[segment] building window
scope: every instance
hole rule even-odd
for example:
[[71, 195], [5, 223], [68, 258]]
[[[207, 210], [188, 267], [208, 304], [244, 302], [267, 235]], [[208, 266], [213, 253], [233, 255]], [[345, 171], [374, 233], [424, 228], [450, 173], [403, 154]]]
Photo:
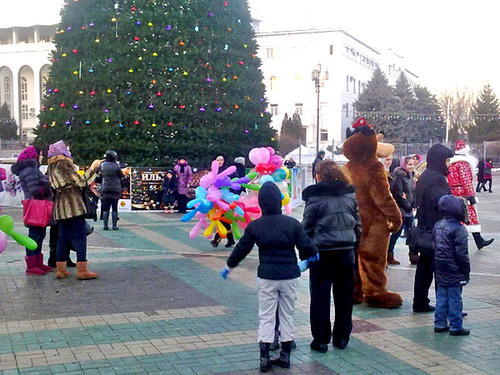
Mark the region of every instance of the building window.
[[323, 130], [322, 128], [320, 135], [320, 141], [324, 142], [328, 141], [328, 130]]
[[358, 81], [358, 93], [361, 94], [361, 83], [362, 82]]
[[334, 52], [333, 46], [334, 45], [330, 45], [330, 55], [333, 55], [333, 50]]
[[270, 105], [271, 109], [271, 113], [273, 116], [277, 116], [279, 113], [278, 108], [278, 104], [272, 104]]
[[11, 100], [11, 92], [10, 79], [9, 77], [5, 77], [4, 80], [4, 99], [6, 102], [10, 102]]
[[348, 117], [349, 117], [349, 105], [347, 102], [345, 105], [345, 116]]
[[277, 89], [277, 81], [278, 81], [276, 76], [272, 76], [270, 79], [270, 90], [273, 91]]
[[272, 48], [266, 48], [266, 54], [267, 58], [268, 58], [272, 59], [274, 56], [274, 49]]
[[27, 101], [28, 99], [28, 87], [27, 80], [25, 77], [21, 77], [21, 100], [23, 101]]
[[24, 104], [21, 107], [21, 115], [22, 119], [27, 119], [29, 118], [29, 114], [28, 105]]
[[295, 103], [295, 113], [299, 115], [300, 116], [304, 115], [303, 114], [303, 103]]
[[346, 76], [346, 91], [349, 92], [349, 76]]
[[356, 93], [356, 79], [353, 78], [352, 81], [353, 79], [353, 93]]

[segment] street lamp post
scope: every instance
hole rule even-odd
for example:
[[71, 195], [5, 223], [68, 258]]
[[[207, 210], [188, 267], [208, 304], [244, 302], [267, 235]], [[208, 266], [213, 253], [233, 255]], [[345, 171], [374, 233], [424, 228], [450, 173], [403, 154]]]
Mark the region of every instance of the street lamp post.
[[316, 127], [317, 125], [316, 132], [316, 153], [317, 155], [319, 151], [320, 129], [320, 90], [321, 84], [320, 80], [321, 70], [321, 64], [318, 64], [316, 69], [312, 71], [312, 81], [314, 81], [317, 95], [317, 114], [316, 112], [317, 119], [316, 117], [317, 122]]

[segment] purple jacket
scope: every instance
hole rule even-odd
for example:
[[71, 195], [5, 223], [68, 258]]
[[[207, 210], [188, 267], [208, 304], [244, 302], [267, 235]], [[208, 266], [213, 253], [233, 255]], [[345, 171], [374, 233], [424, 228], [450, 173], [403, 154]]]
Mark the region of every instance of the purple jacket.
[[185, 195], [188, 193], [188, 189], [187, 185], [191, 182], [193, 175], [191, 168], [188, 164], [187, 161], [183, 166], [184, 171], [182, 173], [181, 170], [182, 166], [179, 163], [175, 165], [174, 170], [174, 171], [177, 175], [178, 181], [178, 194]]

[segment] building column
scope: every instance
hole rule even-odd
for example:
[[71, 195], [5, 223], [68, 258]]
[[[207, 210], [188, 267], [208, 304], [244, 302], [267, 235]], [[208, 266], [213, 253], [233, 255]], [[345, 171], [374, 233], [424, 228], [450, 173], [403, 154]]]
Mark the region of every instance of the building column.
[[34, 104], [35, 110], [35, 114], [37, 114], [40, 112], [41, 106], [41, 67], [38, 67], [35, 69], [32, 68], [34, 76], [34, 91], [35, 99]]
[[34, 29], [33, 33], [33, 37], [34, 43], [38, 43], [39, 41], [39, 34], [38, 27], [35, 26]]
[[12, 41], [14, 45], [17, 44], [17, 32], [16, 28], [12, 28]]
[[19, 66], [11, 69], [12, 73], [12, 109], [11, 116], [16, 122], [18, 126], [18, 131], [20, 136], [22, 137], [22, 128], [20, 112], [20, 79], [19, 74], [20, 70]]

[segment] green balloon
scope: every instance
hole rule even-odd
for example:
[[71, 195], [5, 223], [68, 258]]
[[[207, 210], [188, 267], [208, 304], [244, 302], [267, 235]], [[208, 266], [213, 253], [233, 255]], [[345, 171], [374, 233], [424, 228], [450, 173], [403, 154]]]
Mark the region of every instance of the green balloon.
[[11, 216], [7, 215], [4, 215], [0, 216], [0, 230], [7, 234], [11, 234], [10, 233], [13, 229], [13, 219]]
[[36, 250], [38, 245], [37, 244], [34, 240], [27, 236], [16, 232], [15, 231], [11, 231], [11, 233], [9, 233], [16, 242], [30, 250]]

